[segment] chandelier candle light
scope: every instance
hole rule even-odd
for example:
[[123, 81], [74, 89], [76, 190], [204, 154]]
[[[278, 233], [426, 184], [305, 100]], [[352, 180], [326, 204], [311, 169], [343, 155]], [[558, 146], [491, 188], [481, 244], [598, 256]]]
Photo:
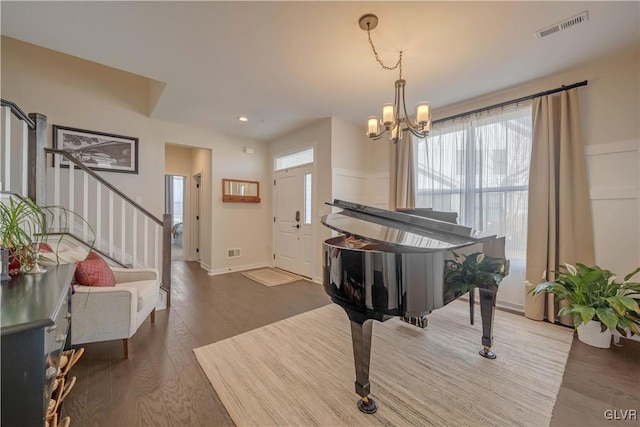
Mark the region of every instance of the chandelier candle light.
[[[424, 138], [428, 135], [431, 125], [431, 110], [428, 102], [420, 102], [416, 107], [415, 121], [412, 121], [407, 112], [405, 100], [405, 88], [406, 82], [402, 77], [402, 51], [399, 52], [399, 59], [393, 67], [386, 66], [380, 59], [371, 38], [370, 32], [378, 26], [378, 19], [376, 15], [370, 14], [366, 14], [359, 19], [359, 24], [360, 28], [367, 31], [368, 39], [373, 51], [376, 61], [386, 70], [392, 70], [399, 69], [399, 79], [395, 81], [395, 98], [393, 104], [384, 104], [382, 114], [382, 121], [376, 116], [369, 117], [367, 121], [367, 134], [370, 139], [379, 139], [388, 131], [392, 142], [396, 143], [402, 139], [403, 132], [408, 130], [414, 135], [419, 138]], [[405, 116], [401, 116], [401, 110]]]

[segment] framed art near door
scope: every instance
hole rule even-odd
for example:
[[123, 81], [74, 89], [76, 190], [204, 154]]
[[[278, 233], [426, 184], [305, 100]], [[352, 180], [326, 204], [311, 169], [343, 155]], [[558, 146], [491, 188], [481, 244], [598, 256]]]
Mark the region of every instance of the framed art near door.
[[[53, 147], [60, 150], [66, 151], [86, 166], [94, 170], [129, 173], [138, 173], [138, 138], [93, 131], [53, 125]], [[69, 167], [69, 160], [63, 159], [60, 163], [60, 167]]]

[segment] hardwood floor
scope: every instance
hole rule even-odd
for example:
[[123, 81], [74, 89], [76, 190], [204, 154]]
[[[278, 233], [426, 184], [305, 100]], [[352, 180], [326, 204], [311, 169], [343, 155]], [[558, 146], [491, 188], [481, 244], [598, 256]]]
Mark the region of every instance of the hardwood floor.
[[[613, 346], [609, 349], [599, 349], [591, 347], [577, 340], [575, 335], [551, 421], [551, 427], [577, 426], [599, 426], [606, 425], [640, 427], [640, 342], [623, 339], [620, 346]], [[633, 416], [627, 410], [634, 410], [637, 415]], [[607, 420], [607, 415], [618, 419]]]
[[173, 262], [172, 308], [156, 312], [156, 323], [146, 320], [130, 341], [130, 359], [124, 359], [122, 341], [86, 344], [84, 356], [73, 369], [72, 375], [77, 376], [77, 384], [64, 403], [63, 414], [71, 417], [73, 426], [234, 426], [232, 421], [196, 360], [192, 349], [239, 334], [330, 303], [321, 286], [302, 282], [267, 288], [236, 273], [211, 277], [195, 262]]
[[[330, 303], [321, 286], [302, 282], [267, 288], [236, 273], [210, 277], [194, 262], [173, 262], [172, 305], [170, 309], [157, 312], [155, 324], [146, 320], [131, 340], [130, 359], [124, 359], [121, 341], [87, 344], [84, 356], [72, 370], [71, 375], [77, 376], [77, 383], [63, 405], [63, 416], [70, 415], [74, 426], [234, 426], [233, 422], [195, 359], [192, 349], [224, 339]], [[618, 409], [617, 416], [621, 417], [620, 410], [635, 409], [640, 413], [640, 342], [624, 341], [624, 346], [606, 350], [594, 349], [574, 340], [552, 420], [552, 426], [604, 425], [608, 423], [639, 426], [640, 422], [607, 421], [604, 416], [605, 409]]]

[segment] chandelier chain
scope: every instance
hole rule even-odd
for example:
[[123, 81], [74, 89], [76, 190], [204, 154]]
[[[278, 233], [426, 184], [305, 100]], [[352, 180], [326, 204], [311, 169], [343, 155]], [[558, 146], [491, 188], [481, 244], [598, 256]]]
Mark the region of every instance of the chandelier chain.
[[[380, 58], [371, 38], [370, 32], [370, 28], [367, 28], [368, 40], [372, 48], [375, 58], [382, 68], [386, 70], [391, 70], [399, 69], [399, 79], [402, 79], [402, 56], [403, 52], [399, 50], [399, 56], [398, 60], [394, 66], [392, 67], [385, 65]], [[369, 27], [368, 23], [367, 27]]]

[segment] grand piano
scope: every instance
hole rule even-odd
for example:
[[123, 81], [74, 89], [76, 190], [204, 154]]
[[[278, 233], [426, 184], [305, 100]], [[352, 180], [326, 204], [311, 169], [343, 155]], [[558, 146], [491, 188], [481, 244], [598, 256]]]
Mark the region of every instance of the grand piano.
[[[504, 252], [504, 238], [497, 238], [454, 223], [457, 215], [425, 210], [407, 210], [395, 212], [335, 199], [331, 205], [343, 210], [322, 217], [322, 224], [342, 234], [323, 241], [323, 287], [331, 299], [345, 310], [350, 320], [356, 374], [355, 391], [361, 397], [357, 406], [362, 412], [370, 414], [377, 411], [377, 403], [370, 396], [369, 370], [373, 320], [385, 321], [397, 315], [406, 319], [422, 318], [433, 310], [442, 307], [464, 294], [444, 277], [445, 265], [459, 253], [481, 252], [492, 259], [502, 260], [505, 275], [509, 267]], [[497, 286], [481, 286], [479, 290], [483, 333], [481, 355], [492, 360], [496, 357], [492, 350], [492, 330]], [[471, 320], [473, 324], [473, 292], [469, 292]]]

